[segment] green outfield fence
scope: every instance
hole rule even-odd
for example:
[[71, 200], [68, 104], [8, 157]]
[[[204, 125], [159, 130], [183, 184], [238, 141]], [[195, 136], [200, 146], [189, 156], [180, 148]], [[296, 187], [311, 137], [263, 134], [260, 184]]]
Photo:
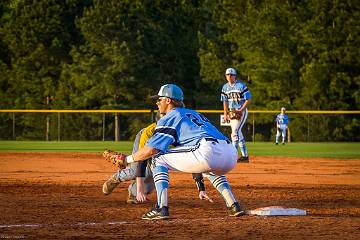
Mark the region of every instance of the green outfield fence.
[[[148, 110], [16, 110], [2, 109], [0, 112], [0, 140], [35, 140], [58, 141], [109, 141], [132, 140], [138, 131], [152, 122], [154, 118], [154, 111]], [[289, 128], [288, 141], [307, 142], [324, 142], [343, 141], [356, 142], [360, 141], [360, 111], [356, 110], [352, 111], [287, 111], [290, 121]], [[243, 133], [247, 141], [274, 141], [275, 133], [274, 120], [279, 111], [271, 110], [249, 110], [248, 119], [243, 129]], [[196, 110], [203, 114], [215, 125], [221, 129], [226, 135], [230, 136], [230, 127], [220, 124], [220, 116], [223, 110]]]

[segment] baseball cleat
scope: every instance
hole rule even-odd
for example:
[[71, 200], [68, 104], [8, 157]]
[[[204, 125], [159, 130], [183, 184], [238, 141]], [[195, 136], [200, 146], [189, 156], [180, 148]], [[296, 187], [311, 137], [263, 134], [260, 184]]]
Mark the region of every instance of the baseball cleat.
[[248, 163], [249, 161], [249, 157], [248, 156], [244, 157], [246, 156], [240, 156], [242, 157], [238, 158], [237, 162], [240, 163]]
[[228, 207], [229, 216], [234, 216], [234, 217], [238, 216], [245, 215], [245, 210], [241, 209], [241, 208], [238, 202], [234, 202], [236, 203], [233, 203], [231, 207]]
[[120, 181], [118, 180], [117, 173], [116, 173], [110, 177], [103, 185], [103, 186], [102, 190], [105, 195], [107, 195], [111, 194], [114, 189], [119, 185]]
[[169, 214], [168, 207], [166, 206], [164, 206], [160, 208], [155, 208], [151, 210], [147, 213], [142, 216], [142, 219], [147, 220], [162, 220], [167, 219], [169, 218]]

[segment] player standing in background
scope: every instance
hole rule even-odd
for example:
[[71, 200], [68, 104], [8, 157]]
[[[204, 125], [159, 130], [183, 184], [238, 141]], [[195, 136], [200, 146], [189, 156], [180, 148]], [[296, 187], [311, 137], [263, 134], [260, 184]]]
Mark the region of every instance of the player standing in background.
[[[169, 174], [169, 170], [173, 170], [191, 173], [205, 173], [213, 185], [222, 195], [227, 205], [230, 216], [237, 216], [245, 214], [233, 194], [225, 176], [221, 175], [230, 171], [235, 167], [237, 159], [237, 151], [226, 137], [220, 132], [202, 115], [196, 111], [184, 108], [183, 99], [183, 92], [179, 87], [173, 84], [166, 84], [161, 87], [158, 93], [156, 103], [161, 114], [167, 114], [158, 121], [154, 134], [147, 142], [143, 148], [129, 156], [120, 154], [116, 157], [125, 164], [144, 160], [152, 157], [152, 169], [157, 195], [157, 204], [155, 208], [143, 215], [142, 219], [150, 220], [165, 219], [169, 218], [168, 203]], [[169, 148], [170, 145], [176, 146], [173, 148]]]
[[238, 160], [238, 162], [249, 162], [249, 159], [244, 137], [242, 133], [242, 129], [246, 121], [248, 116], [248, 112], [247, 107], [250, 104], [251, 94], [246, 85], [241, 81], [236, 79], [237, 74], [235, 69], [231, 68], [227, 68], [225, 72], [227, 83], [223, 85], [221, 96], [221, 101], [223, 102], [224, 116], [224, 122], [230, 122], [231, 130], [231, 137], [233, 146], [238, 149], [240, 145], [241, 156]]
[[[151, 159], [140, 162], [135, 162], [130, 164], [124, 169], [119, 170], [108, 179], [103, 185], [103, 193], [107, 195], [111, 194], [116, 187], [122, 182], [128, 181], [132, 181], [128, 188], [128, 196], [127, 203], [131, 203], [136, 204], [140, 202], [145, 202], [148, 200], [148, 196], [155, 188], [155, 186], [151, 170]], [[155, 118], [156, 121], [145, 128], [139, 131], [135, 139], [132, 152], [134, 153], [143, 147], [144, 147], [149, 138], [153, 135], [156, 126], [156, 122], [163, 116], [158, 111]], [[203, 200], [204, 199], [212, 202], [212, 199], [209, 198], [206, 192], [202, 174], [193, 174], [193, 178], [199, 191], [199, 198]]]
[[280, 135], [282, 135], [282, 142], [283, 146], [285, 143], [286, 133], [288, 128], [288, 124], [289, 122], [287, 114], [285, 114], [286, 109], [283, 106], [281, 109], [281, 113], [277, 115], [276, 120], [276, 131], [277, 129], [276, 136], [276, 140], [275, 144], [278, 145]]

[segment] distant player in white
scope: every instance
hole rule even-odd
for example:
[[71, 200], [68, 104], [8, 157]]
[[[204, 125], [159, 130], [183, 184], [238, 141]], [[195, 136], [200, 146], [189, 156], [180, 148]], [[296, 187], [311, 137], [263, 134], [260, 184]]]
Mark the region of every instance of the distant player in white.
[[[245, 83], [239, 80], [236, 80], [236, 70], [232, 68], [228, 68], [225, 72], [227, 83], [223, 85], [221, 96], [221, 101], [223, 102], [224, 116], [224, 121], [230, 121], [231, 129], [231, 136], [232, 142], [235, 148], [238, 149], [240, 145], [241, 156], [238, 160], [238, 162], [248, 162], [249, 159], [244, 137], [242, 133], [242, 129], [247, 119], [248, 115], [247, 107], [250, 103], [251, 98], [251, 94]], [[237, 117], [231, 117], [230, 112], [235, 112]]]
[[[147, 142], [145, 146], [138, 151], [127, 157], [125, 163], [128, 164], [135, 161], [142, 161], [153, 156], [152, 163], [152, 169], [157, 195], [157, 206], [147, 213], [143, 215], [142, 219], [150, 220], [165, 219], [169, 217], [168, 206], [169, 170], [173, 170], [191, 173], [202, 173], [210, 180], [213, 185], [221, 194], [225, 201], [229, 211], [230, 216], [239, 216], [245, 214], [233, 194], [226, 178], [223, 174], [227, 173], [235, 167], [237, 159], [237, 152], [229, 140], [209, 122], [209, 120], [196, 111], [184, 108], [183, 99], [183, 92], [179, 87], [173, 84], [166, 84], [161, 87], [157, 95], [152, 97], [157, 97], [157, 106], [161, 114], [167, 114], [158, 121], [153, 135]], [[171, 144], [175, 148], [168, 148]]]
[[276, 137], [276, 144], [277, 146], [279, 142], [279, 138], [281, 134], [282, 136], [282, 143], [284, 146], [285, 142], [286, 134], [288, 126], [289, 121], [288, 118], [287, 114], [285, 114], [286, 109], [283, 106], [281, 109], [281, 113], [277, 115], [276, 120], [276, 130], [277, 128]]

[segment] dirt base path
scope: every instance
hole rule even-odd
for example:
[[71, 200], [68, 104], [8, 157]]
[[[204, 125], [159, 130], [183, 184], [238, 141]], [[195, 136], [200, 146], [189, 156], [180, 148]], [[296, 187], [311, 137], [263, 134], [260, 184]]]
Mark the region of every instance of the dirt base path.
[[110, 196], [104, 196], [101, 191], [102, 184], [116, 169], [108, 163], [104, 162], [99, 154], [89, 153], [0, 153], [0, 239], [162, 239], [309, 239], [360, 239], [360, 160], [278, 158], [276, 157], [252, 157], [250, 164], [239, 164], [227, 176], [235, 195], [243, 207], [251, 209], [276, 205], [285, 207], [305, 209], [308, 216], [257, 217], [248, 215], [236, 218], [228, 217], [225, 205], [221, 197], [206, 179], [205, 181], [208, 193], [213, 198], [214, 204], [197, 199], [197, 190], [190, 174], [171, 172], [169, 196], [170, 220], [153, 222], [141, 220], [141, 215], [154, 206], [156, 193], [151, 194], [151, 202], [132, 206], [126, 203], [127, 191], [127, 183], [122, 183]]

